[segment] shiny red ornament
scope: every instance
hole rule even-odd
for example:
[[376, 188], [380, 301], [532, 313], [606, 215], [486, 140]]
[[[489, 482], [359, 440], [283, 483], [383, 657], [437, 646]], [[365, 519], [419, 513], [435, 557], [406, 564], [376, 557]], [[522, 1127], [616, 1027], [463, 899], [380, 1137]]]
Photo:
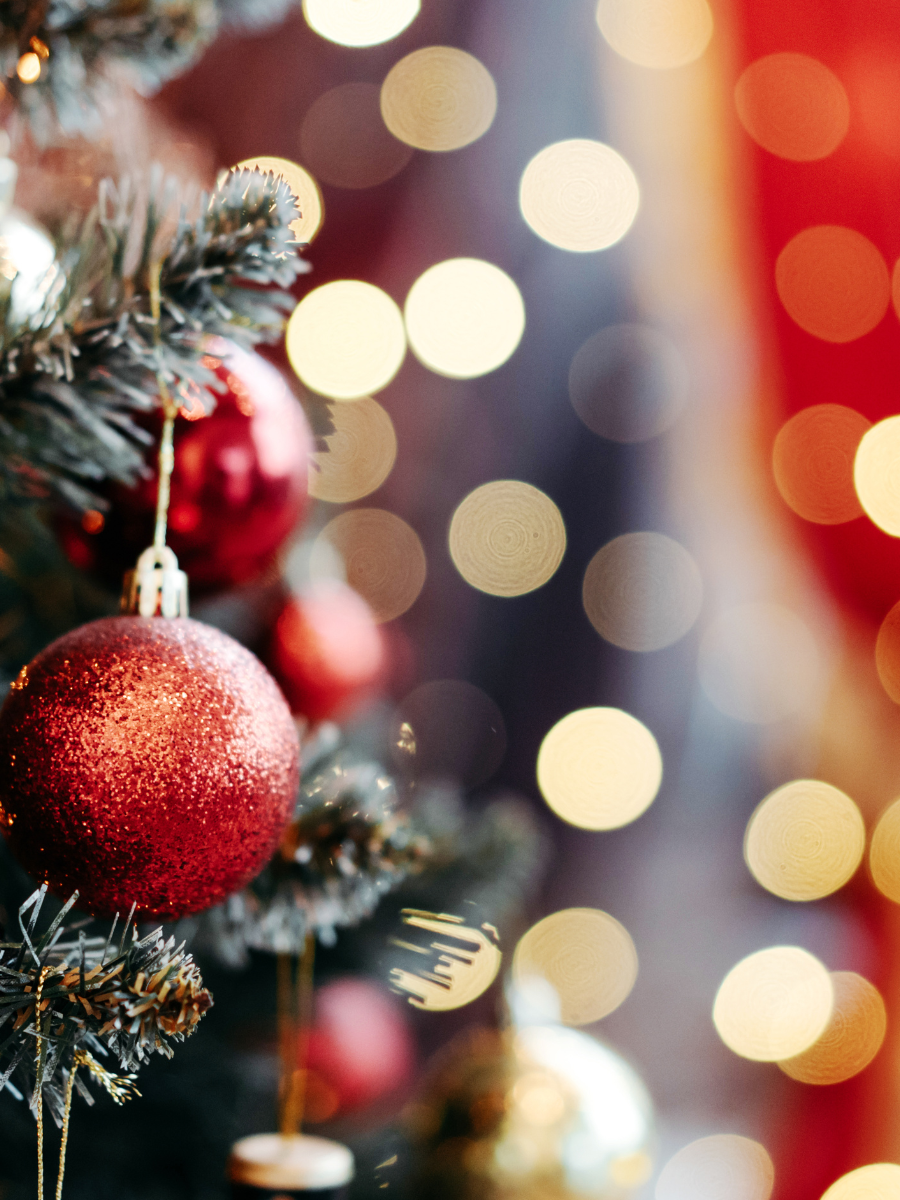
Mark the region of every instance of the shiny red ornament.
[[345, 719], [373, 696], [384, 677], [387, 665], [386, 647], [381, 631], [365, 601], [350, 587], [335, 581], [316, 585], [290, 600], [276, 621], [267, 660], [293, 711], [313, 722]]
[[135, 902], [139, 916], [172, 918], [204, 909], [245, 885], [268, 862], [293, 811], [299, 774], [298, 739], [291, 715], [274, 681], [254, 655], [222, 632], [193, 620], [121, 616], [94, 621], [58, 639], [21, 670], [0, 713], [0, 819], [11, 850], [23, 867], [62, 897], [79, 890], [79, 907], [97, 915], [126, 914]]
[[[182, 408], [174, 426], [175, 465], [172, 477], [167, 539], [194, 588], [214, 589], [248, 582], [262, 573], [308, 509], [308, 462], [315, 445], [305, 414], [280, 372], [263, 358], [218, 338], [202, 361], [225, 386], [225, 391], [213, 393], [215, 408], [206, 416], [199, 394], [189, 409]], [[111, 508], [108, 514], [88, 513], [81, 524], [65, 523], [60, 539], [69, 557], [78, 568], [95, 571], [115, 585], [143, 548], [151, 543], [158, 485], [155, 474], [132, 489], [117, 487], [110, 492]]]

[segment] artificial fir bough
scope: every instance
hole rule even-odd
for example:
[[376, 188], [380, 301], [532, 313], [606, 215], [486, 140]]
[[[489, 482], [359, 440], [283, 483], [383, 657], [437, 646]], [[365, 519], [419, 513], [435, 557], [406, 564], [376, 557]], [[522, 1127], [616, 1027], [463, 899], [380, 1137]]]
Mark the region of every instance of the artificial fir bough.
[[89, 488], [106, 478], [132, 483], [142, 470], [149, 436], [134, 418], [157, 407], [160, 378], [180, 405], [194, 407], [221, 385], [202, 361], [201, 346], [209, 335], [224, 335], [245, 345], [278, 338], [294, 299], [284, 290], [309, 266], [300, 258], [289, 225], [297, 216], [296, 200], [285, 182], [273, 175], [243, 169], [223, 175], [212, 195], [200, 195], [192, 216], [184, 204], [178, 212], [175, 185], [155, 172], [143, 197], [133, 182], [102, 182], [96, 209], [78, 226], [61, 231], [59, 259], [43, 284], [44, 300], [38, 313], [14, 323], [8, 296], [0, 301], [0, 500], [58, 497], [80, 508], [102, 505]]

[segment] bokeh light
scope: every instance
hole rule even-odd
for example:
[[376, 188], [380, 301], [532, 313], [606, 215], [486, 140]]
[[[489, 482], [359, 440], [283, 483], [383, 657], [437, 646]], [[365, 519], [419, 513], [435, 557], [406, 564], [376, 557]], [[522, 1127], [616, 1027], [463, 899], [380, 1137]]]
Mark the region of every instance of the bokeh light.
[[447, 679], [430, 681], [417, 687], [400, 702], [394, 717], [394, 758], [403, 771], [417, 780], [450, 780], [472, 788], [486, 781], [499, 768], [504, 756], [507, 742], [505, 725], [499, 708], [485, 692], [467, 681]]
[[247, 168], [270, 172], [285, 180], [294, 195], [300, 216], [289, 225], [298, 243], [311, 243], [324, 221], [324, 204], [317, 182], [309, 172], [299, 165], [286, 159], [272, 156], [262, 156], [243, 160], [233, 169]]
[[406, 341], [402, 315], [396, 303], [382, 290], [368, 283], [355, 280], [340, 280], [322, 285], [308, 293], [294, 309], [286, 329], [286, 349], [292, 368], [304, 384], [313, 391], [336, 400], [356, 400], [387, 385], [398, 371], [405, 355]]
[[513, 961], [513, 978], [525, 981], [531, 977], [543, 978], [552, 986], [559, 1000], [561, 1021], [568, 1025], [583, 1025], [602, 1018], [617, 1009], [631, 992], [638, 974], [638, 960], [633, 941], [625, 928], [608, 913], [592, 908], [572, 908], [553, 913], [536, 923], [518, 942]]
[[586, 139], [573, 139], [550, 145], [533, 157], [523, 173], [520, 186], [520, 207], [525, 220], [536, 234], [556, 247], [575, 252], [592, 252], [608, 248], [623, 238], [633, 223], [639, 207], [639, 187], [633, 171], [623, 157], [606, 144]]
[[565, 525], [554, 502], [536, 487], [520, 481], [498, 480], [481, 486], [470, 493], [455, 510], [449, 527], [449, 550], [456, 569], [470, 585], [491, 595], [510, 597], [525, 594], [543, 585], [553, 576], [563, 557], [566, 545]]
[[862, 515], [863, 511], [854, 486], [854, 460], [860, 441], [872, 423], [852, 409], [836, 404], [822, 404], [806, 408], [788, 420], [776, 436], [773, 449], [773, 471], [777, 487], [788, 506], [806, 520], [827, 525], [843, 523]]
[[881, 625], [876, 642], [875, 662], [879, 677], [886, 692], [895, 703], [900, 704], [900, 602], [889, 611]]
[[407, 611], [418, 597], [426, 579], [426, 558], [421, 542], [413, 529], [395, 514], [376, 508], [360, 508], [341, 513], [326, 525], [317, 539], [338, 552], [345, 566], [347, 583], [365, 599], [379, 622], [389, 621]]
[[785, 1073], [798, 1081], [815, 1085], [832, 1085], [850, 1078], [862, 1071], [874, 1058], [883, 1044], [887, 1027], [886, 1007], [878, 990], [868, 980], [853, 972], [831, 972], [834, 994], [833, 1011], [827, 1027], [818, 1040], [805, 1053], [777, 1064]]
[[699, 569], [688, 551], [672, 539], [655, 532], [637, 532], [617, 537], [601, 548], [590, 561], [584, 576], [582, 595], [585, 612], [597, 632], [606, 640], [622, 648], [635, 651], [654, 651], [670, 645], [685, 635], [697, 620], [702, 605], [703, 587]]
[[833, 1007], [833, 987], [830, 975], [821, 962], [806, 950], [793, 946], [776, 946], [756, 952], [743, 959], [727, 974], [716, 995], [713, 1010], [713, 1021], [720, 1036], [727, 1046], [740, 1056], [754, 1060], [776, 1062], [800, 1054], [817, 1041], [827, 1027]]
[[654, 69], [673, 69], [693, 62], [703, 54], [713, 33], [713, 16], [706, 0], [599, 0], [596, 12], [597, 23], [607, 43], [621, 56], [631, 62]]
[[900, 904], [900, 799], [888, 806], [879, 818], [872, 836], [869, 853], [869, 866], [873, 881], [880, 892], [894, 902]]
[[832, 153], [844, 138], [849, 127], [850, 109], [848, 97], [839, 79], [824, 64], [805, 54], [783, 52], [769, 55], [755, 61], [743, 72], [735, 88], [735, 102], [740, 120], [751, 137], [762, 147], [781, 158], [797, 161], [819, 160]]
[[779, 604], [749, 603], [729, 608], [713, 621], [702, 637], [698, 668], [701, 685], [715, 706], [728, 715], [750, 723], [766, 724], [778, 721], [805, 708], [815, 699], [822, 676], [822, 663], [816, 642], [808, 626], [797, 614]]
[[686, 365], [678, 349], [670, 339], [649, 327], [632, 324], [619, 324], [603, 328], [585, 341], [572, 359], [569, 374], [569, 396], [576, 413], [588, 428], [599, 435], [619, 443], [640, 443], [664, 433], [678, 418], [686, 402], [688, 385]]
[[335, 87], [322, 95], [308, 109], [300, 128], [300, 146], [303, 162], [323, 182], [339, 188], [360, 189], [376, 186], [395, 176], [406, 166], [413, 154], [412, 148], [397, 140], [385, 126], [380, 110], [380, 90], [375, 84], [352, 82]]
[[333, 503], [349, 503], [365, 497], [379, 488], [388, 477], [396, 460], [397, 442], [392, 421], [385, 409], [372, 398], [364, 397], [357, 401], [335, 404], [331, 414], [335, 430], [325, 436], [327, 448], [312, 455], [309, 477], [309, 494], [317, 499]]
[[415, 910], [403, 910], [402, 918], [406, 926], [439, 935], [426, 946], [418, 946], [424, 957], [417, 972], [394, 967], [389, 974], [392, 987], [407, 994], [412, 1006], [429, 1011], [448, 1011], [462, 1007], [474, 1001], [490, 987], [497, 975], [501, 964], [502, 954], [493, 936], [488, 936], [488, 927], [472, 928], [465, 925], [463, 918], [446, 914], [436, 914]]
[[773, 1190], [775, 1174], [771, 1157], [761, 1144], [746, 1137], [730, 1134], [719, 1134], [698, 1139], [683, 1147], [664, 1166], [656, 1183], [655, 1200], [768, 1200]]
[[775, 271], [776, 288], [786, 310], [798, 325], [812, 335], [833, 343], [849, 342], [869, 333], [882, 319], [890, 302], [891, 286], [887, 267], [879, 250], [862, 234], [843, 226], [821, 225], [805, 229], [788, 242], [777, 259]]
[[41, 61], [39, 56], [31, 50], [22, 54], [17, 61], [16, 73], [20, 81], [26, 84], [34, 83], [40, 77], [41, 71]]
[[303, 0], [303, 12], [310, 27], [321, 36], [338, 44], [351, 47], [365, 47], [384, 43], [396, 37], [406, 29], [420, 12], [420, 0]]
[[900, 536], [900, 416], [892, 416], [872, 426], [861, 439], [854, 462], [854, 483], [859, 500], [866, 514], [883, 531], [893, 536]]
[[661, 785], [663, 765], [658, 745], [652, 733], [636, 718], [617, 708], [593, 707], [574, 711], [555, 724], [543, 739], [537, 759], [537, 778], [539, 787], [550, 808], [565, 821], [580, 828], [595, 830], [614, 829], [629, 823], [641, 815], [655, 799]]
[[859, 809], [845, 793], [823, 781], [804, 779], [783, 785], [765, 798], [752, 815], [745, 836], [744, 852], [748, 867], [761, 886], [782, 898], [795, 901], [809, 901], [829, 895], [849, 881], [861, 862], [865, 847], [865, 825]]
[[900, 1200], [900, 1165], [892, 1163], [877, 1163], [863, 1166], [842, 1176], [825, 1191], [821, 1200]]
[[411, 287], [405, 306], [406, 329], [412, 350], [423, 364], [439, 374], [460, 379], [474, 378], [495, 370], [508, 360], [519, 344], [525, 327], [525, 309], [521, 294], [514, 281], [501, 269], [486, 261], [470, 258], [457, 258], [441, 262], [426, 270]]
[[381, 113], [386, 126], [397, 139], [421, 150], [444, 152], [459, 149], [482, 137], [493, 122], [497, 106], [496, 86], [490, 73], [477, 58], [459, 49], [447, 46], [427, 46], [413, 52], [396, 63], [386, 77], [381, 90]]

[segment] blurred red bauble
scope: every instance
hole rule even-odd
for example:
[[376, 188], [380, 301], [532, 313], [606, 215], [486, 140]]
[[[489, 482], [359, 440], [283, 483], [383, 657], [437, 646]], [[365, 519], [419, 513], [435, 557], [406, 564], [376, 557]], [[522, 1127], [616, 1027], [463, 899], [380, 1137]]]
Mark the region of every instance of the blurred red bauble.
[[245, 885], [270, 858], [293, 811], [299, 772], [298, 740], [292, 718], [274, 681], [254, 655], [222, 632], [192, 620], [122, 616], [97, 620], [56, 640], [21, 671], [0, 713], [0, 819], [12, 852], [24, 868], [64, 898], [78, 889], [80, 907], [97, 915], [126, 914], [135, 902], [139, 916], [175, 917], [211, 906]]
[[316, 991], [315, 1021], [310, 1034], [308, 1051], [310, 1119], [325, 1120], [342, 1112], [367, 1106], [380, 1097], [394, 1091], [410, 1077], [414, 1064], [413, 1040], [401, 1005], [375, 983], [365, 979], [345, 978], [327, 984]]
[[313, 722], [344, 719], [373, 696], [384, 677], [387, 665], [387, 653], [382, 633], [365, 601], [347, 585], [332, 581], [316, 585], [288, 602], [275, 624], [269, 651], [270, 666], [293, 711]]
[[[263, 572], [308, 509], [308, 461], [314, 447], [310, 428], [302, 408], [278, 370], [259, 355], [241, 349], [223, 339], [215, 339], [203, 361], [225, 386], [225, 392], [214, 392], [215, 408], [208, 416], [197, 398], [189, 412], [182, 408], [174, 426], [175, 465], [172, 479], [167, 539], [194, 588], [214, 589], [248, 582]], [[158, 480], [155, 474], [132, 489], [116, 487], [109, 492], [111, 510], [106, 514], [88, 513], [80, 525], [67, 521], [60, 531], [61, 542], [73, 564], [116, 583], [152, 539]]]

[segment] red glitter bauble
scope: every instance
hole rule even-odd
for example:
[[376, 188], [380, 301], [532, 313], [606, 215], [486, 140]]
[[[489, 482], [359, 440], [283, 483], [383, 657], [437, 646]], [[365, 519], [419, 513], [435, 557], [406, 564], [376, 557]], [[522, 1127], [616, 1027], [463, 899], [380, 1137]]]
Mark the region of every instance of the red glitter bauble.
[[[279, 371], [256, 353], [246, 352], [222, 339], [215, 339], [203, 361], [226, 387], [224, 392], [214, 392], [215, 408], [208, 416], [199, 401], [176, 418], [174, 440], [175, 462], [171, 485], [167, 540], [194, 588], [213, 589], [248, 582], [259, 575], [300, 521], [308, 506], [308, 464], [314, 441], [303, 410]], [[158, 485], [155, 474], [131, 490], [117, 486], [108, 493], [112, 508], [105, 516], [89, 512], [81, 525], [66, 521], [60, 529], [61, 541], [74, 566], [95, 572], [117, 586], [140, 552], [151, 543]]]
[[386, 671], [387, 657], [383, 636], [367, 604], [353, 589], [336, 581], [313, 587], [290, 601], [282, 611], [273, 630], [268, 659], [293, 711], [313, 722], [344, 719], [373, 696]]
[[21, 671], [0, 713], [0, 818], [12, 852], [24, 868], [64, 898], [78, 889], [80, 907], [97, 915], [126, 914], [134, 902], [140, 915], [173, 918], [213, 905], [248, 882], [270, 859], [293, 812], [298, 784], [298, 739], [290, 713], [272, 677], [251, 653], [222, 632], [192, 620], [122, 616], [95, 621], [58, 639]]

